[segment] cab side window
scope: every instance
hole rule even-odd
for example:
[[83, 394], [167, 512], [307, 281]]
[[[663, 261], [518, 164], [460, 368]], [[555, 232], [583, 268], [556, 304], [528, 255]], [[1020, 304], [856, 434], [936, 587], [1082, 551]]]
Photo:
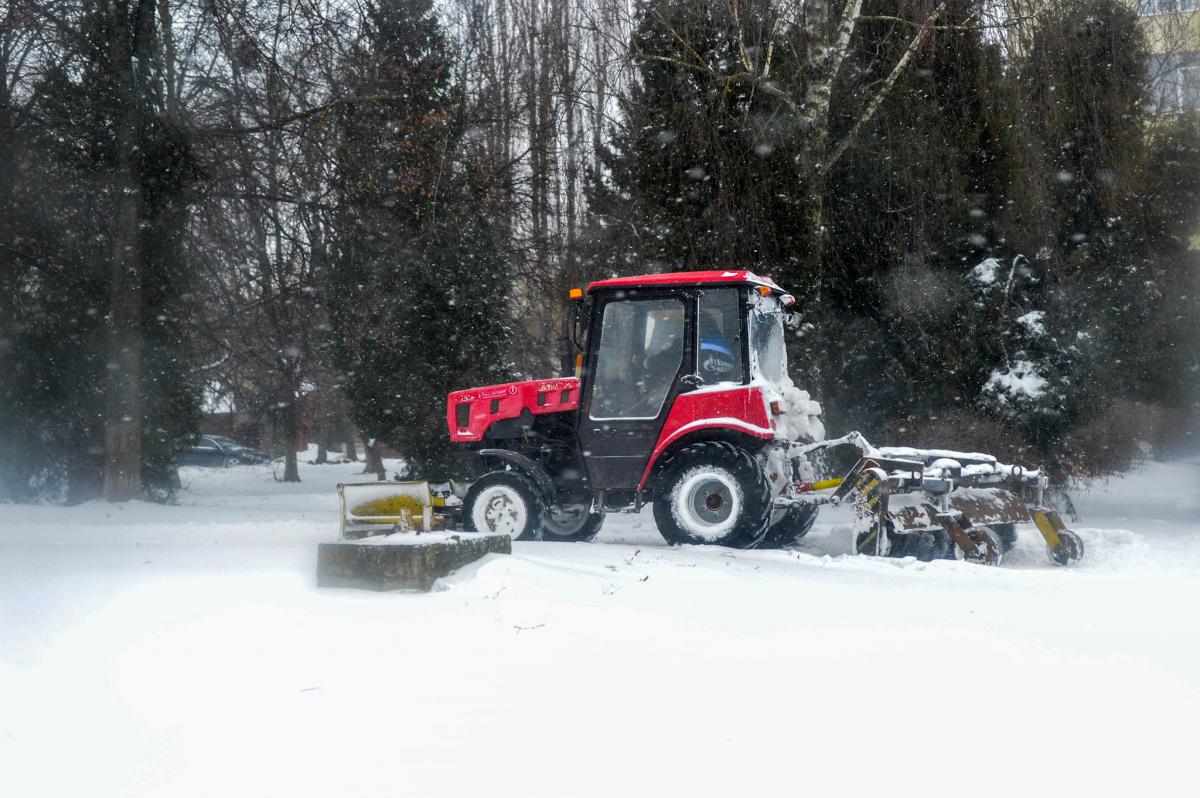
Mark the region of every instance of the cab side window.
[[744, 379], [743, 345], [744, 335], [740, 312], [741, 300], [740, 291], [736, 288], [707, 289], [700, 295], [698, 327], [697, 371], [707, 385], [725, 382], [742, 383]]
[[657, 417], [682, 365], [684, 348], [684, 305], [679, 299], [634, 299], [608, 302], [604, 306], [589, 416], [593, 419], [649, 419]]

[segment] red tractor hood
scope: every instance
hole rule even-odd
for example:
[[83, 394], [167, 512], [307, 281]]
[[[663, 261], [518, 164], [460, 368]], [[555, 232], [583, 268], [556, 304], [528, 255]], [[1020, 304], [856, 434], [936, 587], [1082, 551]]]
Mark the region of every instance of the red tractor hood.
[[449, 394], [447, 405], [447, 420], [451, 442], [480, 442], [489, 425], [499, 420], [518, 417], [526, 410], [535, 415], [577, 410], [579, 406], [580, 382], [574, 376], [541, 380], [523, 381], [456, 391]]

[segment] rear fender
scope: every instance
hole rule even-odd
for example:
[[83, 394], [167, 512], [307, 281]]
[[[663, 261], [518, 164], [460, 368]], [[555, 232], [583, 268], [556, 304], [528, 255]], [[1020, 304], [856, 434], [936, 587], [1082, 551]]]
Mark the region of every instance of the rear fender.
[[638, 486], [639, 493], [653, 486], [663, 468], [669, 461], [674, 453], [691, 444], [706, 441], [722, 441], [727, 442], [753, 453], [758, 452], [764, 445], [769, 445], [774, 437], [770, 430], [733, 423], [729, 418], [720, 422], [705, 422], [679, 430], [677, 434], [671, 436], [661, 441], [647, 465]]
[[551, 478], [543, 468], [531, 459], [519, 453], [510, 450], [489, 448], [478, 450], [478, 455], [486, 463], [496, 463], [509, 466], [513, 469], [524, 474], [534, 480], [542, 492], [546, 501], [551, 504], [557, 504], [557, 491]]
[[657, 444], [648, 460], [638, 485], [639, 492], [652, 485], [651, 476], [656, 476], [665, 455], [678, 446], [701, 440], [726, 440], [756, 451], [763, 443], [778, 437], [763, 391], [758, 385], [743, 385], [733, 386], [715, 385], [682, 393], [677, 396], [663, 425]]

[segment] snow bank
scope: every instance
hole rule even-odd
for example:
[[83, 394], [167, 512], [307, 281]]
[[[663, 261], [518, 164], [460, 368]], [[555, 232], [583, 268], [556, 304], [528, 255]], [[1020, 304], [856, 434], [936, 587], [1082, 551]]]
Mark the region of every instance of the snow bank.
[[[354, 481], [361, 465], [301, 466], [302, 484], [276, 484], [265, 467], [192, 471], [179, 506], [93, 504], [80, 508], [0, 506], [0, 766], [6, 795], [142, 796], [283, 795], [299, 798], [397, 793], [428, 796], [796, 795], [962, 796], [964, 788], [990, 796], [1038, 794], [1191, 796], [1194, 726], [1200, 711], [1200, 648], [1190, 630], [1200, 595], [1200, 522], [1195, 511], [1200, 465], [1159, 464], [1076, 495], [1088, 559], [1069, 570], [1050, 566], [1036, 529], [1019, 527], [1018, 547], [1000, 568], [849, 556], [852, 507], [825, 512], [797, 551], [734, 551], [713, 547], [665, 546], [649, 513], [609, 516], [596, 544], [515, 543], [512, 556], [486, 559], [446, 579], [445, 590], [421, 595], [316, 589], [316, 543], [337, 538], [336, 482]], [[1053, 740], [1054, 757], [1022, 756], [979, 774], [979, 757], [928, 757], [927, 740], [979, 739], [989, 763], [1000, 748]], [[958, 675], [979, 689], [970, 694], [947, 687]]]

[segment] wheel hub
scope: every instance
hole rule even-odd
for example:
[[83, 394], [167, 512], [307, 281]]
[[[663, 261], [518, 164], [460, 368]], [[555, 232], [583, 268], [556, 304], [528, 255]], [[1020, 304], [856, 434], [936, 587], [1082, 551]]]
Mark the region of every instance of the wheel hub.
[[521, 533], [525, 524], [525, 504], [518, 499], [512, 491], [498, 486], [488, 491], [480, 499], [480, 506], [475, 510], [476, 525], [489, 532], [505, 534], [515, 537]]
[[543, 524], [546, 530], [557, 535], [570, 535], [580, 531], [589, 519], [589, 506], [582, 505], [569, 505], [548, 510], [543, 518]]
[[694, 485], [689, 498], [689, 503], [697, 517], [704, 522], [710, 524], [720, 524], [728, 519], [733, 508], [732, 494], [728, 486], [721, 481], [714, 479], [706, 479]]

